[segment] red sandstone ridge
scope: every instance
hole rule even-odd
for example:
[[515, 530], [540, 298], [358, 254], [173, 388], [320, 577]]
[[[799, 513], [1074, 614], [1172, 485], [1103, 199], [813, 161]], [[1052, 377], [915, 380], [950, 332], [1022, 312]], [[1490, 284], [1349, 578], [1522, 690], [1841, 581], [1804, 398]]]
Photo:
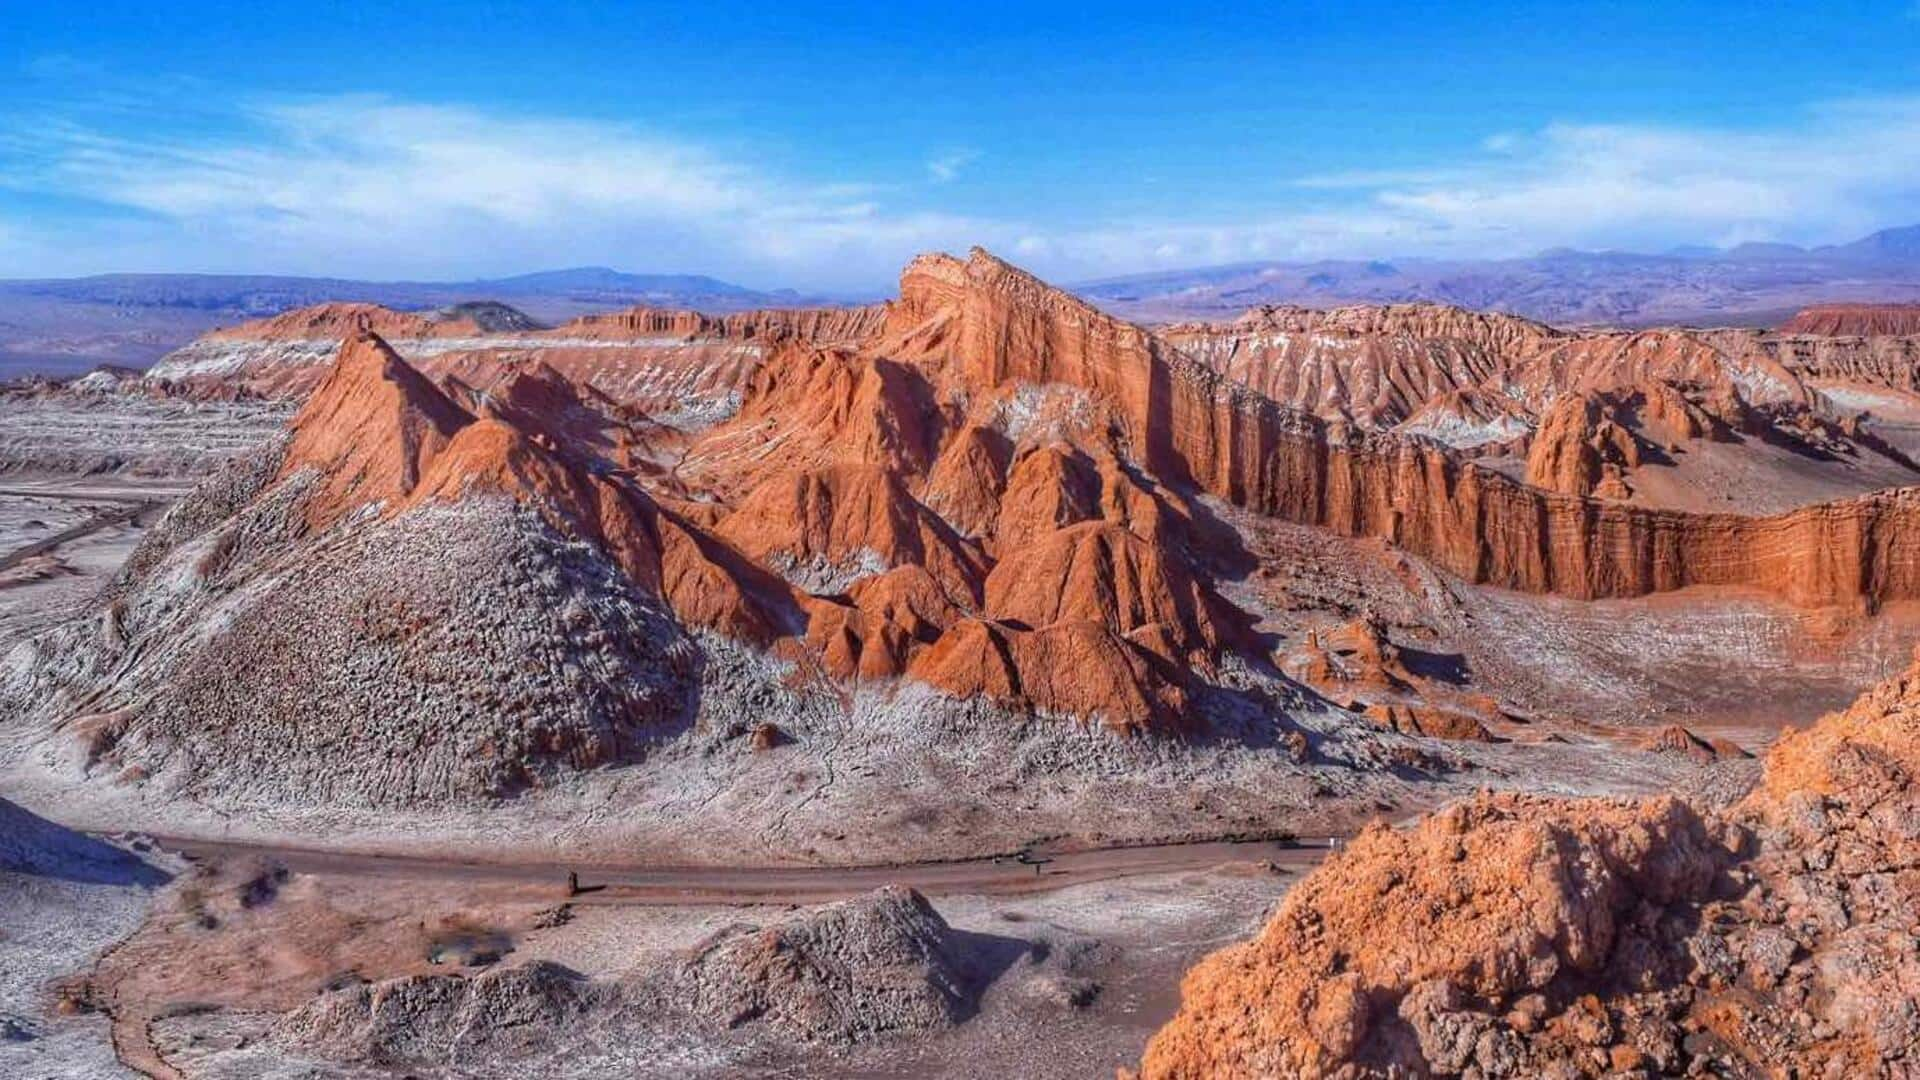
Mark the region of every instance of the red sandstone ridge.
[[558, 407], [586, 408], [548, 373], [530, 372], [509, 384], [502, 399], [488, 401], [482, 417], [469, 413], [401, 359], [378, 337], [364, 331], [343, 346], [335, 365], [293, 421], [281, 476], [315, 478], [305, 503], [308, 521], [321, 529], [365, 506], [390, 515], [427, 502], [455, 502], [478, 495], [505, 496], [536, 511], [559, 531], [598, 544], [637, 586], [666, 600], [685, 621], [765, 643], [794, 621], [794, 597], [783, 584], [692, 522], [666, 510], [637, 484], [610, 472], [593, 445], [562, 425]]
[[1920, 334], [1920, 304], [1876, 304], [1836, 303], [1811, 306], [1798, 312], [1779, 327], [1782, 333], [1827, 336], [1875, 336]]
[[1212, 955], [1186, 976], [1180, 1013], [1149, 1043], [1140, 1074], [1146, 1078], [1710, 1075], [1904, 1075], [1920, 1047], [1920, 1021], [1911, 1008], [1920, 969], [1912, 944], [1920, 930], [1920, 848], [1910, 824], [1920, 809], [1920, 667], [1914, 668], [1774, 748], [1761, 787], [1730, 811], [1706, 813], [1669, 797], [1633, 802], [1486, 794], [1400, 830], [1376, 824], [1297, 886], [1256, 939]]
[[328, 303], [294, 310], [278, 315], [211, 332], [207, 338], [221, 341], [347, 339], [358, 333], [374, 333], [386, 338], [454, 337], [478, 334], [482, 330], [477, 322], [468, 317], [438, 318], [431, 314], [396, 311], [373, 303]]
[[549, 330], [503, 304], [475, 303], [430, 313], [397, 312], [373, 304], [324, 304], [213, 332], [162, 359], [148, 373], [154, 381], [180, 394], [213, 398], [240, 392], [272, 398], [300, 398], [310, 392], [324, 372], [333, 346], [361, 328], [377, 333], [412, 364], [434, 378], [453, 376], [480, 391], [494, 390], [501, 372], [528, 360], [546, 364], [578, 384], [681, 427], [698, 426], [731, 413], [744, 383], [775, 348], [786, 342], [851, 343], [871, 334], [882, 318], [883, 308], [777, 309], [718, 316], [646, 308], [589, 316]]
[[884, 316], [884, 306], [872, 305], [862, 307], [830, 308], [766, 309], [715, 317], [695, 311], [638, 307], [616, 312], [583, 316], [554, 329], [551, 336], [617, 341], [638, 337], [663, 335], [690, 338], [758, 339], [768, 341], [800, 340], [824, 344], [857, 342], [873, 334]]
[[1191, 485], [1257, 512], [1350, 535], [1384, 538], [1471, 581], [1582, 598], [1633, 596], [1702, 584], [1747, 586], [1772, 592], [1804, 605], [1873, 605], [1920, 596], [1914, 517], [1920, 508], [1912, 493], [1883, 494], [1762, 518], [1653, 511], [1543, 493], [1435, 450], [1380, 436], [1337, 436], [1326, 425], [1236, 385], [1147, 332], [1112, 318], [981, 252], [966, 261], [926, 256], [909, 266], [883, 348], [953, 359], [974, 385], [1061, 383], [1087, 390], [1109, 409], [1127, 454], [1163, 482]]
[[1526, 477], [1528, 484], [1548, 491], [1577, 496], [1622, 497], [1626, 491], [1621, 469], [1639, 464], [1639, 448], [1631, 432], [1604, 414], [1600, 402], [1591, 395], [1568, 395], [1544, 415], [1529, 451]]

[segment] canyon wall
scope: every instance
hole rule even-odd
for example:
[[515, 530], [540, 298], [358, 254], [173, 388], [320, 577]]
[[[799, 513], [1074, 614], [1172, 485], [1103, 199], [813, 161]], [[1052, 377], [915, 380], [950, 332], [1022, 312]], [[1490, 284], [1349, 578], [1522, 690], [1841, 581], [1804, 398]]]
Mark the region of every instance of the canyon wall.
[[1659, 511], [1536, 490], [1455, 458], [1434, 446], [1323, 422], [1245, 389], [1140, 328], [1113, 318], [978, 250], [969, 260], [924, 256], [908, 268], [889, 326], [895, 341], [950, 348], [974, 386], [1015, 381], [1076, 384], [1111, 400], [1132, 455], [1163, 481], [1185, 482], [1251, 511], [1352, 536], [1384, 539], [1472, 582], [1583, 599], [1636, 596], [1698, 585], [1751, 587], [1805, 606], [1866, 606], [1920, 598], [1920, 491], [1904, 488], [1763, 518]]

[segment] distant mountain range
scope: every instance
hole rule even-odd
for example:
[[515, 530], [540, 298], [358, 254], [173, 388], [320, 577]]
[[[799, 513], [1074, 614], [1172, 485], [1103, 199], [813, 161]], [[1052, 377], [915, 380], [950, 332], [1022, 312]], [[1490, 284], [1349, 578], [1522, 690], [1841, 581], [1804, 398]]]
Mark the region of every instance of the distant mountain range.
[[[1524, 315], [1559, 325], [1776, 325], [1804, 306], [1827, 301], [1920, 302], [1920, 225], [1886, 230], [1847, 244], [1808, 248], [1784, 244], [1748, 244], [1726, 249], [1691, 247], [1655, 254], [1555, 249], [1527, 258], [1492, 260], [1401, 259], [1247, 263], [1151, 273], [1082, 283], [1073, 290], [1115, 313], [1144, 322], [1231, 318], [1261, 303], [1329, 307], [1345, 304], [1429, 301]], [[592, 266], [457, 283], [385, 282], [278, 276], [171, 274], [120, 274], [71, 279], [0, 281], [0, 379], [30, 372], [64, 373], [108, 363], [142, 367], [209, 329], [326, 301], [365, 301], [405, 310], [425, 310], [484, 300], [501, 300], [543, 322], [556, 323], [581, 314], [643, 305], [715, 312], [851, 302], [787, 289], [758, 291], [702, 275], [633, 274]]]
[[176, 274], [118, 274], [69, 279], [0, 281], [0, 379], [29, 372], [62, 373], [110, 363], [142, 367], [209, 329], [328, 301], [368, 301], [401, 310], [430, 310], [481, 300], [506, 301], [539, 321], [555, 323], [586, 313], [642, 305], [724, 312], [763, 307], [834, 303], [833, 299], [786, 290], [759, 291], [701, 275], [623, 273], [609, 268], [589, 267], [541, 272], [513, 277], [444, 283], [384, 282], [280, 276]]
[[1555, 249], [1527, 258], [1491, 260], [1398, 259], [1365, 261], [1263, 262], [1168, 271], [1082, 283], [1074, 290], [1111, 311], [1144, 321], [1229, 318], [1260, 304], [1294, 304], [1319, 308], [1355, 303], [1437, 302], [1524, 315], [1558, 325], [1640, 326], [1661, 324], [1774, 325], [1808, 304], [1830, 301], [1920, 302], [1920, 225], [1880, 231], [1848, 244], [1803, 248], [1787, 244], [1746, 244], [1726, 249], [1689, 247], [1658, 254]]

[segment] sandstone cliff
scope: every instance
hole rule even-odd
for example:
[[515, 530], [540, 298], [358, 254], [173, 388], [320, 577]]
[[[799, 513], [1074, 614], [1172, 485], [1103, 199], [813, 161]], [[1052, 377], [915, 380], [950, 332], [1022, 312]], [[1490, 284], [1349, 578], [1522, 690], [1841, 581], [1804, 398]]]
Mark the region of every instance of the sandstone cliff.
[[1471, 581], [1582, 598], [1635, 596], [1699, 584], [1763, 589], [1802, 605], [1875, 605], [1920, 596], [1920, 557], [1913, 523], [1920, 506], [1912, 492], [1888, 492], [1765, 518], [1652, 511], [1535, 490], [1435, 449], [1385, 436], [1341, 430], [1247, 390], [1141, 329], [1112, 318], [981, 252], [966, 261], [924, 256], [907, 269], [884, 348], [952, 357], [975, 384], [1063, 383], [1086, 389], [1111, 406], [1126, 451], [1162, 481], [1189, 484], [1248, 509], [1349, 535], [1383, 538]]

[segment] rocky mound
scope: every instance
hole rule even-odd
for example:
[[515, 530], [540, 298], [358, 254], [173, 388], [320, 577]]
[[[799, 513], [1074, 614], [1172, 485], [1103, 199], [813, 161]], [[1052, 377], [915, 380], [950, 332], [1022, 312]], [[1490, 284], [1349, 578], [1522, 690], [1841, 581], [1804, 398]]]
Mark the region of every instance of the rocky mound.
[[979, 991], [959, 937], [921, 895], [891, 886], [852, 900], [794, 912], [762, 926], [731, 927], [689, 954], [612, 979], [589, 980], [547, 960], [473, 974], [424, 974], [331, 989], [280, 1020], [270, 1034], [277, 1048], [330, 1063], [490, 1074], [514, 1063], [566, 1056], [570, 1050], [586, 1059], [627, 1045], [684, 1044], [691, 1029], [722, 1045], [769, 1044], [787, 1053], [796, 1042], [833, 1050], [892, 1037], [942, 1031], [972, 1015]]
[[732, 929], [685, 960], [676, 978], [685, 1003], [695, 1012], [727, 1028], [765, 1023], [781, 1038], [845, 1044], [892, 1034], [938, 1031], [964, 1019], [975, 1007], [977, 989], [953, 930], [922, 896], [910, 889], [889, 886], [862, 898], [807, 911], [764, 928]]
[[1908, 1072], [1920, 1050], [1920, 1019], [1911, 1006], [1920, 971], [1912, 946], [1920, 926], [1920, 847], [1911, 824], [1920, 804], [1920, 662], [1912, 669], [1774, 747], [1761, 786], [1730, 810], [1700, 810], [1669, 797], [1638, 802], [1485, 795], [1401, 830], [1375, 825], [1294, 889], [1257, 939], [1214, 955], [1188, 974], [1180, 1014], [1151, 1041], [1141, 1071], [1146, 1077], [1473, 1075], [1888, 1075]]
[[0, 699], [14, 715], [50, 718], [87, 771], [227, 798], [410, 805], [517, 792], [562, 772], [630, 758], [691, 722], [698, 656], [660, 598], [657, 548], [643, 552], [643, 498], [595, 480], [585, 461], [562, 459], [501, 422], [475, 419], [402, 362], [375, 337], [350, 341], [323, 388], [309, 400], [284, 441], [222, 473], [169, 513], [135, 551], [92, 617], [24, 647], [0, 676]]
[[509, 305], [496, 301], [483, 300], [460, 302], [438, 310], [435, 314], [440, 323], [468, 323], [477, 331], [483, 333], [528, 333], [549, 328], [525, 313]]
[[590, 1023], [614, 1007], [618, 998], [614, 988], [589, 982], [551, 962], [539, 961], [475, 975], [441, 974], [404, 977], [375, 984], [362, 983], [327, 993], [279, 1022], [274, 1033], [280, 1044], [333, 1063], [368, 1063], [403, 1068], [482, 1067], [508, 1058], [560, 1056]]

